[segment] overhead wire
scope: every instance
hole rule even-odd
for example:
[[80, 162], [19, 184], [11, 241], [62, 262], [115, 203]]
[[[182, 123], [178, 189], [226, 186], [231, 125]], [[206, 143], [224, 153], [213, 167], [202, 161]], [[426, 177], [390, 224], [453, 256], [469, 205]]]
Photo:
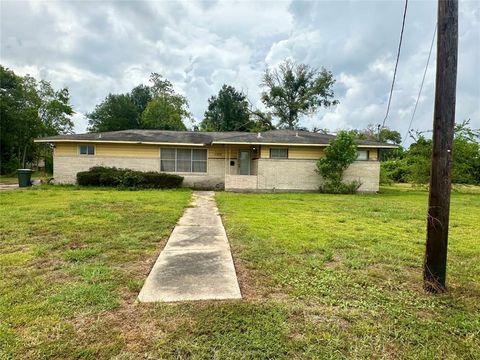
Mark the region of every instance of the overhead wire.
[[403, 16], [402, 25], [400, 36], [399, 44], [398, 48], [396, 61], [393, 78], [391, 87], [389, 97], [386, 113], [382, 123], [381, 127], [382, 129], [385, 125], [386, 120], [389, 114], [394, 86], [395, 82], [398, 65], [401, 51], [401, 47], [402, 43], [404, 30], [405, 26], [405, 22], [408, 4], [408, 0], [405, 0], [405, 4]]
[[402, 142], [402, 146], [403, 146], [406, 140], [411, 128], [416, 112], [419, 101], [423, 88], [425, 79], [429, 64], [433, 47], [437, 29], [437, 24], [435, 24], [435, 26], [432, 38], [429, 52], [425, 68], [423, 74], [422, 80], [413, 111], [407, 131]]

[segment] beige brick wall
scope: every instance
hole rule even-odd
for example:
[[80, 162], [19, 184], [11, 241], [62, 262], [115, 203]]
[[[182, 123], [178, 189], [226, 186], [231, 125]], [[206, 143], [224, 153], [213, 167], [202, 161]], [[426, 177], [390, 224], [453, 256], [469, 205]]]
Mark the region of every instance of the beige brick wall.
[[[245, 188], [250, 185], [253, 190], [318, 190], [322, 180], [320, 176], [315, 172], [316, 166], [316, 160], [295, 159], [257, 159], [254, 166], [259, 178], [252, 176], [247, 176], [243, 179], [235, 179], [238, 183], [227, 183], [227, 189], [239, 186]], [[61, 184], [75, 184], [77, 172], [85, 171], [94, 166], [114, 166], [120, 168], [127, 168], [142, 171], [160, 171], [160, 158], [124, 157], [80, 156], [54, 156], [54, 174], [55, 182]], [[208, 159], [208, 166], [206, 174], [179, 173], [184, 177], [184, 186], [199, 188], [212, 188], [221, 189], [225, 187], [225, 173], [229, 168], [229, 163], [224, 159]], [[344, 179], [348, 181], [357, 180], [362, 182], [359, 192], [376, 192], [379, 188], [380, 163], [376, 161], [357, 161], [346, 170]]]
[[344, 181], [352, 181], [357, 180], [362, 183], [358, 191], [363, 192], [376, 192], [379, 190], [380, 170], [380, 161], [356, 161], [345, 171], [344, 176]]
[[86, 171], [94, 166], [102, 166], [122, 168], [127, 168], [140, 171], [158, 171], [160, 166], [160, 162], [159, 158], [145, 158], [123, 157], [111, 157], [89, 156], [54, 156], [54, 174], [55, 183], [62, 184], [72, 184], [76, 183], [76, 174], [82, 171]]
[[[316, 160], [298, 160], [290, 159], [286, 160], [272, 159], [260, 159], [258, 165], [258, 190], [317, 190], [322, 183], [322, 179], [316, 172]], [[379, 188], [380, 163], [376, 161], [357, 161], [348, 168], [345, 173], [344, 180], [348, 181], [359, 180], [362, 184], [359, 189], [360, 192], [376, 192]]]
[[258, 188], [261, 190], [318, 190], [321, 179], [315, 171], [315, 160], [273, 159], [258, 159]]
[[[159, 171], [160, 167], [160, 158], [113, 157], [88, 156], [54, 156], [54, 178], [56, 183], [61, 184], [76, 184], [76, 174], [82, 171], [86, 171], [94, 166], [102, 166], [122, 168], [126, 168], [141, 171]], [[188, 173], [177, 173], [184, 177], [184, 186], [199, 188], [224, 188], [225, 159], [208, 159], [207, 173], [200, 173], [196, 174]]]
[[258, 177], [255, 175], [227, 175], [225, 178], [225, 188], [228, 190], [258, 190]]
[[225, 159], [208, 159], [207, 168], [207, 173], [175, 173], [184, 177], [183, 185], [187, 187], [191, 187], [201, 189], [223, 189], [225, 182], [225, 168], [226, 164]]

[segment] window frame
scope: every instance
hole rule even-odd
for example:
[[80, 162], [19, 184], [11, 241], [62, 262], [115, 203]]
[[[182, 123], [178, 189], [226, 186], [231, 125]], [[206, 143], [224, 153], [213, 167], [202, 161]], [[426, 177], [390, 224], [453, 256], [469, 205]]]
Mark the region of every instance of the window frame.
[[[160, 147], [160, 172], [168, 172], [188, 174], [208, 174], [208, 149], [204, 148], [194, 148], [172, 147]], [[190, 171], [178, 171], [178, 149], [183, 150], [190, 150]], [[171, 171], [162, 169], [162, 161], [174, 161], [174, 170]], [[193, 155], [195, 150], [201, 150], [205, 151], [205, 160], [201, 160], [195, 159]], [[174, 158], [163, 159], [163, 149], [174, 150]], [[205, 171], [194, 171], [194, 162], [197, 166], [199, 162], [200, 163], [205, 163]]]
[[[78, 147], [78, 155], [83, 156], [95, 156], [96, 154], [96, 146], [92, 144], [79, 144]], [[84, 153], [82, 153], [82, 147], [86, 147], [86, 152]], [[93, 149], [93, 153], [89, 153], [89, 148]]]
[[[287, 147], [270, 147], [269, 151], [270, 159], [289, 159], [289, 148]], [[286, 150], [286, 157], [284, 157], [272, 156], [272, 150]]]

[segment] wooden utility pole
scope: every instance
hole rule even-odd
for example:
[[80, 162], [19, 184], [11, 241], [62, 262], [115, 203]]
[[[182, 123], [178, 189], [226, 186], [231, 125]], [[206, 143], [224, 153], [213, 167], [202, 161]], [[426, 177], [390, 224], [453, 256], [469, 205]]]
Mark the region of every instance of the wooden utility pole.
[[427, 235], [423, 277], [425, 290], [436, 293], [445, 291], [449, 217], [451, 182], [452, 148], [454, 134], [457, 72], [458, 37], [458, 0], [438, 0], [438, 17], [436, 79], [434, 114], [433, 125], [433, 146], [427, 224]]

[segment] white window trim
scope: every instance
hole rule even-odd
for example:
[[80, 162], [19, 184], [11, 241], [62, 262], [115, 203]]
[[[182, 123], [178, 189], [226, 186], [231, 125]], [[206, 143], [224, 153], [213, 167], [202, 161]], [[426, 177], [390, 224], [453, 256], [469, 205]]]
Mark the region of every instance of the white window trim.
[[[181, 148], [175, 147], [173, 148], [163, 147], [165, 149], [174, 149], [175, 151], [175, 158], [173, 159], [165, 159], [163, 160], [170, 161], [174, 160], [174, 171], [166, 171], [162, 170], [162, 148], [161, 146], [160, 149], [160, 172], [170, 173], [172, 172], [182, 174], [208, 174], [208, 163], [209, 149], [203, 148]], [[191, 161], [190, 159], [191, 167], [192, 171], [188, 172], [177, 171], [177, 150], [179, 149], [183, 149], [192, 151], [191, 152]], [[205, 161], [206, 167], [206, 171], [204, 172], [194, 172], [193, 169], [193, 163], [194, 161], [201, 162]], [[193, 150], [206, 150], [206, 160], [193, 160]]]
[[[81, 144], [77, 146], [77, 154], [80, 156], [96, 156], [96, 145], [90, 144]], [[81, 147], [83, 146], [87, 147], [87, 152], [86, 154], [82, 154], [81, 151]], [[88, 146], [94, 147], [93, 148], [93, 154], [88, 154]]]

